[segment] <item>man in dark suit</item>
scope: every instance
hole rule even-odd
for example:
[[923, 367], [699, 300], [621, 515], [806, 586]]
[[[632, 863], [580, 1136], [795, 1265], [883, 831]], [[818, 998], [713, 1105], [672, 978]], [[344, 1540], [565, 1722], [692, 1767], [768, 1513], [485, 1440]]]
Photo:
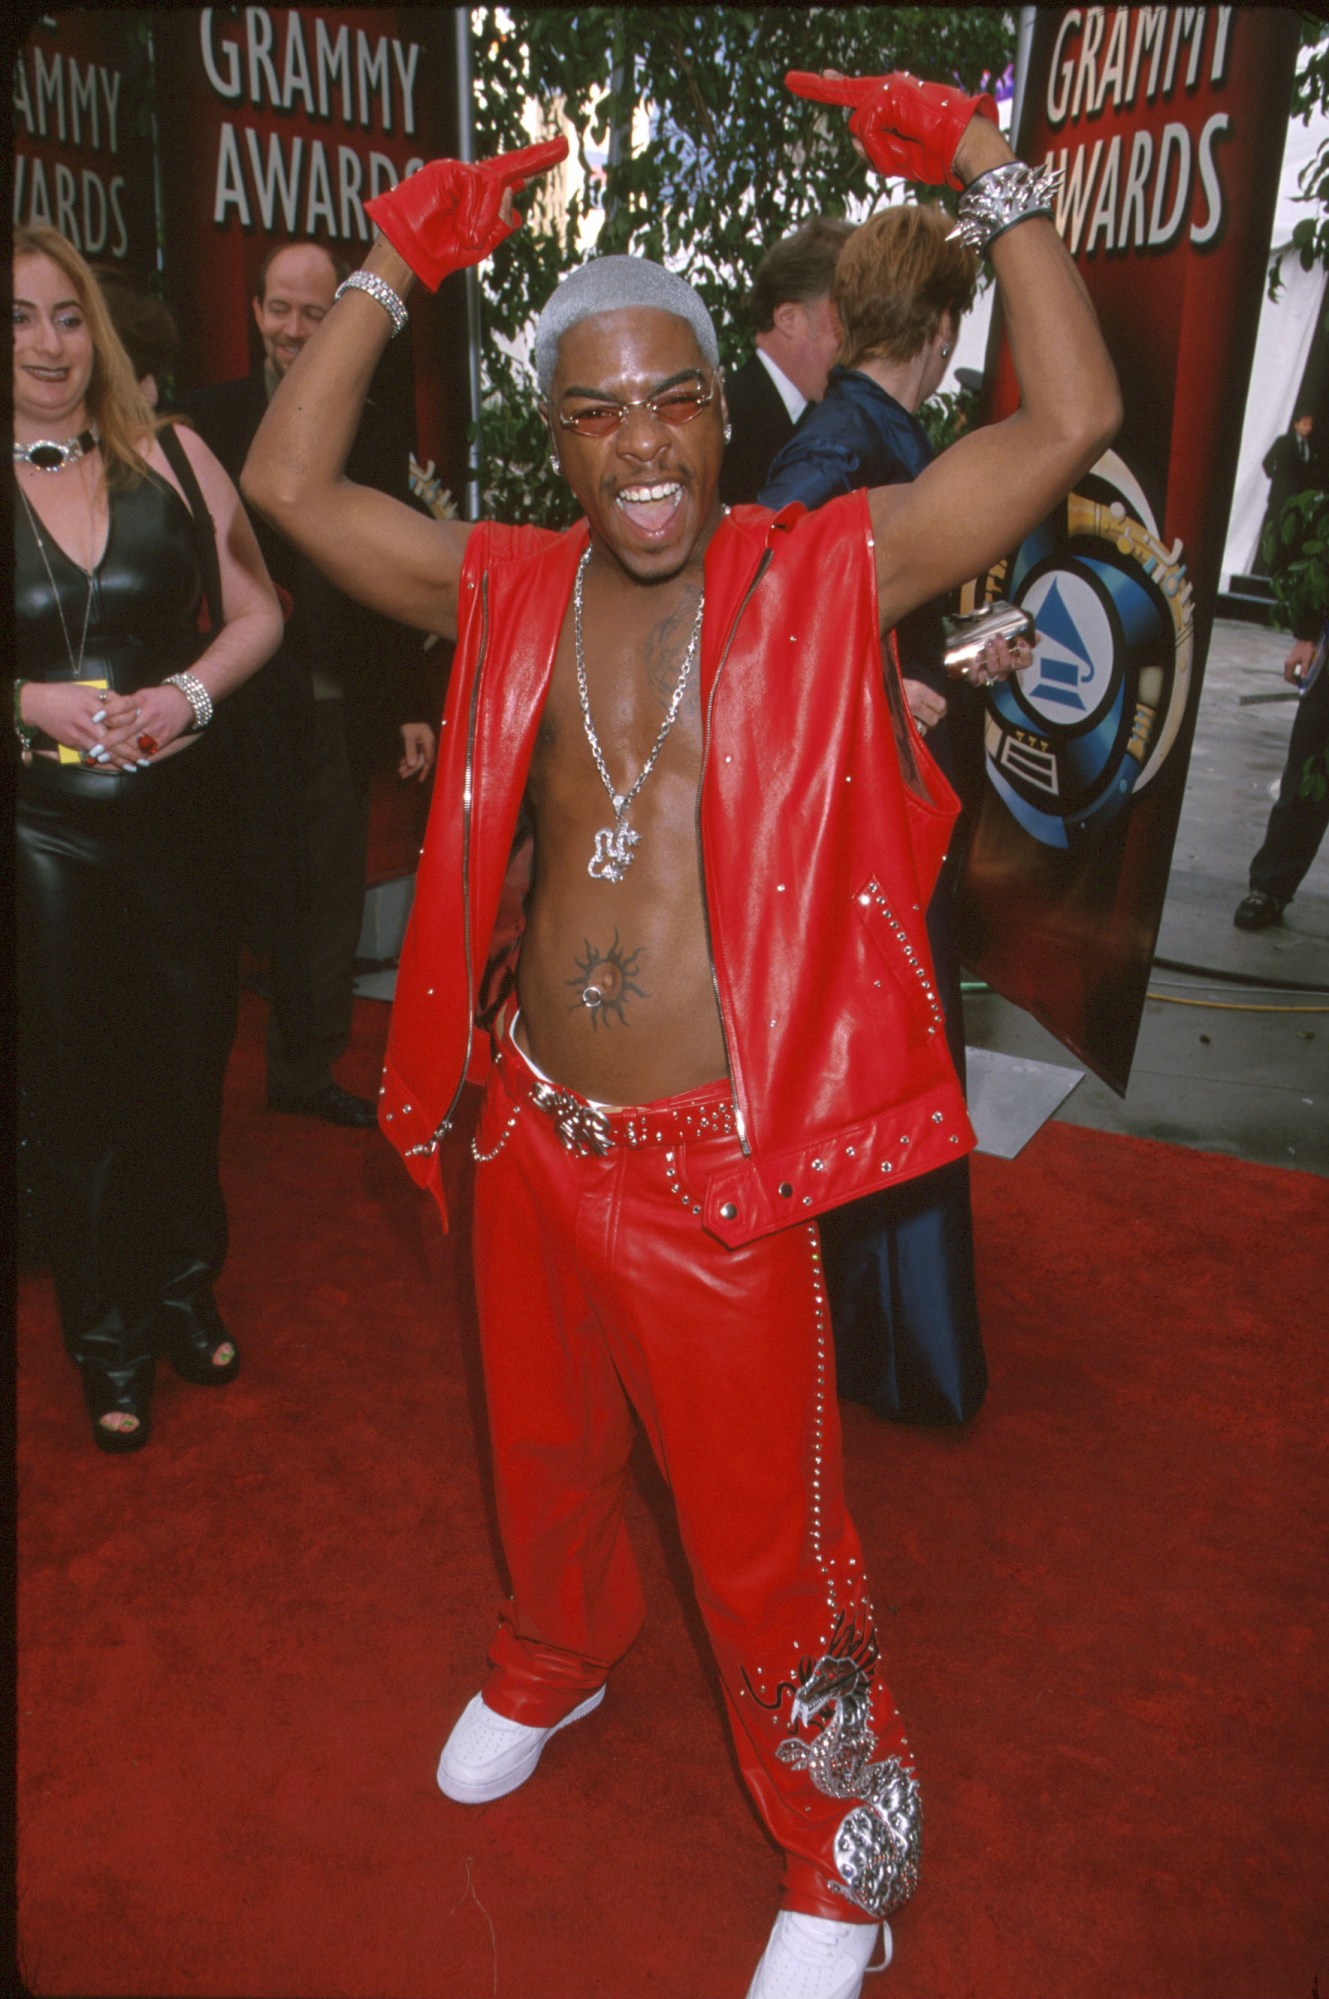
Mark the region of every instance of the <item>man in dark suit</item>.
[[853, 225], [825, 215], [809, 221], [774, 246], [759, 264], [745, 310], [756, 331], [754, 354], [725, 383], [725, 397], [732, 429], [721, 469], [720, 498], [728, 504], [753, 503], [764, 485], [771, 461], [791, 436], [806, 405], [821, 399], [840, 344], [840, 327], [830, 295], [835, 264]]
[[1260, 930], [1282, 921], [1282, 914], [1312, 864], [1329, 825], [1329, 676], [1324, 667], [1324, 650], [1329, 644], [1329, 615], [1312, 610], [1296, 620], [1294, 644], [1283, 665], [1284, 677], [1300, 694], [1278, 795], [1269, 817], [1265, 838], [1249, 867], [1249, 892], [1234, 912], [1234, 925], [1247, 931]]
[[[1277, 540], [1279, 521], [1288, 498], [1306, 491], [1323, 488], [1325, 484], [1325, 470], [1318, 444], [1313, 437], [1314, 421], [1313, 412], [1298, 411], [1289, 430], [1275, 439], [1261, 464], [1270, 484], [1268, 504], [1261, 534], [1258, 560], [1261, 568], [1277, 568], [1284, 552]], [[1266, 544], [1271, 534], [1274, 538], [1271, 549], [1266, 550]]]
[[[436, 738], [422, 716], [430, 709], [419, 638], [346, 598], [258, 516], [252, 516], [269, 572], [291, 606], [280, 652], [225, 710], [234, 755], [241, 851], [251, 941], [268, 957], [271, 1005], [267, 1041], [268, 1105], [362, 1128], [375, 1122], [376, 1105], [338, 1086], [331, 1072], [350, 1038], [355, 958], [363, 914], [370, 767], [394, 724], [400, 732], [399, 773], [423, 782], [433, 765]], [[253, 309], [265, 359], [262, 372], [185, 397], [185, 411], [236, 482], [274, 389], [330, 306], [343, 273], [325, 246], [299, 242], [272, 251], [261, 270]], [[408, 447], [371, 403], [348, 463], [348, 478], [407, 498]]]

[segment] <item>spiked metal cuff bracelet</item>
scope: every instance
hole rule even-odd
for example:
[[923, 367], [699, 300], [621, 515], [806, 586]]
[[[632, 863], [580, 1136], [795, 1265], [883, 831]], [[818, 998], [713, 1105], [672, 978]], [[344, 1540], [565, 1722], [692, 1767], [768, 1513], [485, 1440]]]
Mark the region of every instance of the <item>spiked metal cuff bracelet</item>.
[[1052, 199], [1060, 187], [1063, 171], [1048, 164], [1036, 169], [1016, 160], [980, 174], [966, 189], [959, 201], [957, 226], [949, 235], [960, 239], [982, 256], [996, 237], [1014, 225], [1035, 215], [1053, 215]]

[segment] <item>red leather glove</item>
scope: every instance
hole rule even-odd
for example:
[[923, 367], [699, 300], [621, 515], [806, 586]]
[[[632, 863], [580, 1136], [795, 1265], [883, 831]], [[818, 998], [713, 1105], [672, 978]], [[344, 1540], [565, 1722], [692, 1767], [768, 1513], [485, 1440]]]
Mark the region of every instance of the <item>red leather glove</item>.
[[987, 92], [971, 97], [947, 86], [921, 82], [904, 72], [869, 78], [830, 78], [812, 73], [792, 71], [785, 76], [786, 86], [794, 93], [813, 100], [852, 108], [849, 131], [862, 145], [871, 164], [883, 174], [959, 189], [965, 184], [953, 175], [953, 161], [963, 133], [975, 114], [999, 123], [995, 102]]
[[531, 176], [543, 172], [567, 156], [568, 141], [561, 137], [470, 165], [448, 160], [431, 161], [392, 189], [365, 202], [365, 209], [395, 250], [424, 284], [434, 291], [449, 272], [478, 263], [521, 224], [521, 215], [513, 208], [510, 221], [500, 213], [505, 195], [520, 193]]

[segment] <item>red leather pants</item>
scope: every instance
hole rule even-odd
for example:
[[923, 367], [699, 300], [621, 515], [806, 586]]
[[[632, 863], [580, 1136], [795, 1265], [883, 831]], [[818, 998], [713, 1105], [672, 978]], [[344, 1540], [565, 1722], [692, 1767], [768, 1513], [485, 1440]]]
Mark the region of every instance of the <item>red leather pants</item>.
[[[643, 1621], [643, 1593], [622, 1517], [635, 1408], [672, 1492], [681, 1537], [720, 1672], [740, 1767], [758, 1809], [785, 1856], [783, 1906], [843, 1920], [871, 1919], [839, 1890], [834, 1840], [851, 1806], [775, 1753], [799, 1730], [790, 1709], [803, 1674], [852, 1628], [860, 1656], [873, 1646], [872, 1613], [856, 1534], [844, 1507], [833, 1357], [815, 1226], [801, 1224], [731, 1251], [704, 1231], [694, 1205], [708, 1176], [731, 1161], [740, 1140], [717, 1136], [582, 1156], [567, 1150], [550, 1118], [523, 1095], [531, 1071], [506, 1037], [499, 1046], [476, 1137], [475, 1268], [499, 1514], [513, 1592], [491, 1653], [486, 1703], [510, 1718], [545, 1727], [560, 1720], [603, 1683]], [[886, 1685], [872, 1677], [870, 1722], [880, 1755], [896, 1755], [905, 1740]], [[729, 1102], [727, 1084], [670, 1101], [671, 1106]]]

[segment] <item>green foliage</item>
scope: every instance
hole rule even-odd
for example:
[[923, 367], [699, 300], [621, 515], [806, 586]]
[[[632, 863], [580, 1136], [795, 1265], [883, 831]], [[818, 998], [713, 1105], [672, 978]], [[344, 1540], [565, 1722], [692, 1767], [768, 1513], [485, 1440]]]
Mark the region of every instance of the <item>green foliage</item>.
[[[875, 205], [880, 185], [852, 148], [842, 112], [792, 97], [782, 82], [790, 68], [872, 74], [899, 68], [974, 90], [1006, 68], [1014, 55], [1014, 14], [985, 8], [877, 7], [742, 8], [727, 6], [473, 9], [476, 157], [530, 143], [534, 131], [549, 131], [556, 105], [570, 125], [586, 181], [555, 228], [547, 199], [530, 190], [524, 204], [531, 220], [483, 266], [482, 407], [479, 435], [483, 510], [501, 517], [559, 524], [570, 518], [571, 498], [550, 467], [530, 369], [510, 351], [560, 278], [582, 261], [581, 226], [597, 212], [603, 217], [596, 250], [645, 254], [678, 270], [698, 288], [714, 315], [726, 366], [737, 364], [748, 348], [740, 307], [765, 248], [813, 215]], [[650, 141], [634, 151], [632, 122], [640, 106], [650, 115]], [[608, 166], [594, 172], [587, 149], [610, 152]]]
[[[1329, 142], [1322, 143], [1299, 177], [1299, 199], [1315, 210], [1293, 226], [1290, 246], [1281, 249], [1271, 260], [1268, 282], [1268, 297], [1276, 299], [1281, 287], [1283, 258], [1294, 255], [1303, 269], [1310, 270], [1316, 263], [1329, 264]], [[1329, 110], [1329, 37], [1323, 21], [1307, 18], [1303, 26], [1303, 61], [1293, 91], [1291, 115], [1308, 123], [1313, 112]]]
[[1306, 630], [1329, 614], [1329, 494], [1315, 489], [1288, 498], [1277, 520], [1266, 531], [1261, 550], [1276, 600], [1276, 621], [1288, 630]]
[[939, 454], [955, 442], [972, 421], [978, 401], [976, 393], [963, 390], [937, 392], [917, 410], [917, 419], [927, 435], [934, 451]]

